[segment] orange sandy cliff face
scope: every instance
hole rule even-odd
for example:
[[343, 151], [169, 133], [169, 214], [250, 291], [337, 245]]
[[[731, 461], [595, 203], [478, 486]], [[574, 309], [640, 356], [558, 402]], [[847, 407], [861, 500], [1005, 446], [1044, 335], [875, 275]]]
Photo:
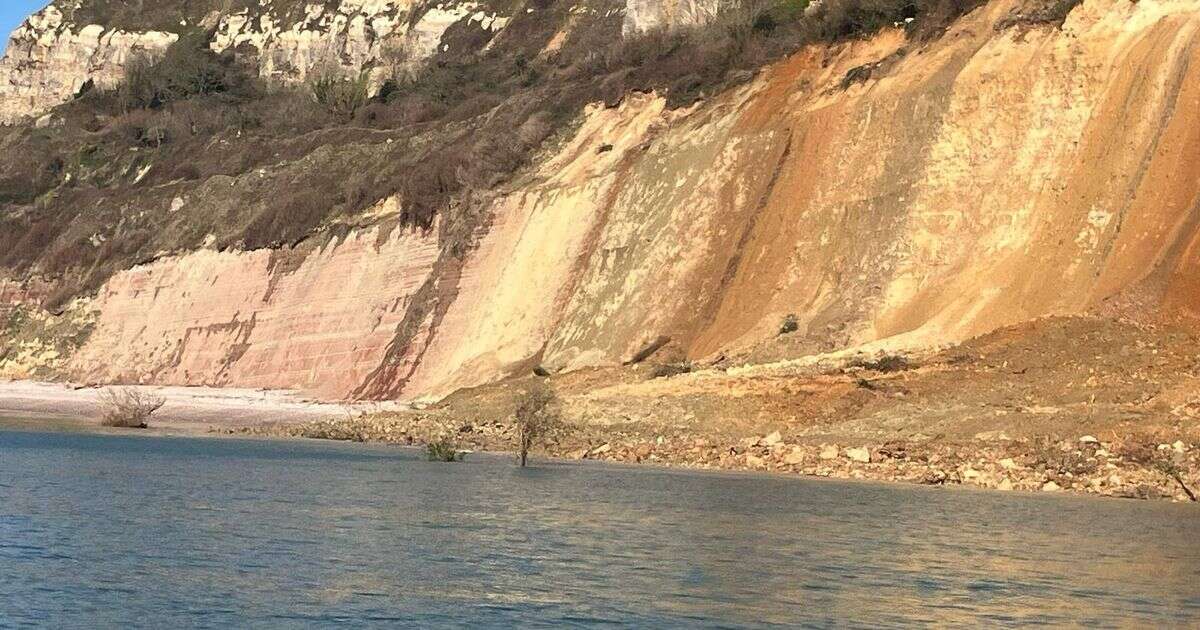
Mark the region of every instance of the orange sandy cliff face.
[[630, 95], [618, 108], [591, 107], [575, 135], [531, 172], [496, 195], [473, 250], [460, 257], [440, 245], [437, 230], [382, 234], [367, 228], [308, 254], [296, 264], [273, 264], [271, 252], [194, 252], [120, 272], [96, 296], [97, 327], [69, 365], [77, 378], [306, 389], [328, 397], [429, 398], [522, 373], [535, 363], [558, 369], [620, 364], [662, 339], [664, 356], [699, 359], [747, 352], [776, 335], [785, 316], [794, 315], [807, 352], [834, 350], [872, 342], [895, 347], [931, 347], [1047, 315], [1087, 313], [1102, 308], [1194, 322], [1200, 317], [1200, 4], [1181, 0], [1089, 0], [1072, 11], [1061, 30], [1051, 25], [998, 27], [1015, 5], [1003, 0], [980, 7], [935, 41], [907, 41], [899, 30], [872, 39], [804, 51], [764, 71], [754, 82], [685, 110], [671, 111], [654, 95]]

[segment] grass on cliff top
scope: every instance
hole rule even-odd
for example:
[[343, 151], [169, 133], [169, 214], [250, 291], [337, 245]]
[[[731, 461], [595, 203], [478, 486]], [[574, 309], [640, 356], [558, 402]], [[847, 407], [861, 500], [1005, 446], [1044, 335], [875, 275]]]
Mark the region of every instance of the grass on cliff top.
[[[0, 272], [19, 277], [37, 274], [57, 281], [58, 289], [44, 305], [51, 310], [97, 288], [116, 271], [168, 254], [209, 246], [225, 249], [279, 248], [298, 244], [316, 233], [337, 234], [332, 226], [349, 226], [380, 200], [398, 194], [403, 210], [394, 222], [428, 230], [437, 214], [448, 214], [450, 248], [464, 252], [473, 233], [471, 199], [504, 184], [529, 163], [544, 144], [576, 119], [588, 102], [618, 103], [628, 91], [658, 91], [674, 106], [685, 106], [752, 76], [754, 70], [809, 43], [859, 37], [888, 25], [907, 23], [913, 37], [929, 37], [978, 4], [977, 0], [828, 0], [806, 18], [804, 0], [738, 4], [718, 14], [704, 26], [652, 32], [626, 39], [621, 36], [623, 4], [614, 0], [592, 0], [583, 11], [566, 3], [539, 0], [528, 5], [533, 11], [514, 10], [506, 28], [497, 35], [466, 19], [445, 32], [439, 52], [415, 76], [400, 72], [375, 96], [341, 94], [337, 108], [310, 87], [268, 86], [257, 78], [255, 57], [243, 51], [210, 52], [205, 34], [189, 30], [161, 58], [130, 63], [124, 84], [115, 90], [90, 90], [55, 110], [50, 125], [23, 124], [0, 129]], [[181, 14], [178, 4], [88, 0], [79, 9], [92, 20], [121, 24], [135, 14], [150, 22]], [[542, 53], [563, 30], [570, 33], [556, 53]], [[198, 12], [213, 2], [197, 1], [189, 11]], [[356, 89], [352, 78], [335, 89]]]

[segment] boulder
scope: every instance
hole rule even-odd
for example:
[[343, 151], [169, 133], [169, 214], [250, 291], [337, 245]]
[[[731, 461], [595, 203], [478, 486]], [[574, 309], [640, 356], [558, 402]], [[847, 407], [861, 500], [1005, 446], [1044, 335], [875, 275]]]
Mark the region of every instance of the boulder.
[[870, 450], [864, 447], [858, 447], [856, 448], [849, 448], [845, 449], [844, 454], [848, 460], [860, 463], [869, 463], [871, 460], [871, 455]]

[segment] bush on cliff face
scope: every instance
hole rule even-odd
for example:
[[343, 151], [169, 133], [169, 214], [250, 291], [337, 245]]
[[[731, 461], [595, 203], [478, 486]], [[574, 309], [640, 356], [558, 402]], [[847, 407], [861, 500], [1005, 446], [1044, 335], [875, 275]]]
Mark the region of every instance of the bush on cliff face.
[[326, 69], [308, 84], [314, 100], [336, 118], [350, 120], [369, 100], [369, 75], [364, 71], [355, 76], [344, 76]]
[[254, 94], [250, 93], [250, 80], [234, 64], [231, 56], [220, 57], [209, 48], [209, 37], [200, 31], [191, 31], [182, 35], [158, 58], [144, 54], [135, 57], [126, 64], [123, 79], [116, 91], [118, 101], [125, 111], [136, 109], [155, 109], [169, 103], [194, 97], [242, 90], [244, 97], [253, 98]]

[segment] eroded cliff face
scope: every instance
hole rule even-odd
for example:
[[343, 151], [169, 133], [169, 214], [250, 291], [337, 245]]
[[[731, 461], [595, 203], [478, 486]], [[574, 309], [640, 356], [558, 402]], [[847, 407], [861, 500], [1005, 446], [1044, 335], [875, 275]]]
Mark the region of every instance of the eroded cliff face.
[[[592, 106], [577, 130], [528, 173], [486, 202], [468, 252], [439, 241], [445, 226], [385, 233], [369, 227], [311, 251], [198, 252], [167, 258], [120, 273], [88, 305], [97, 315], [94, 331], [68, 364], [71, 377], [91, 380], [304, 388], [331, 397], [429, 399], [543, 366], [551, 371], [620, 364], [655, 353], [655, 360], [773, 360], [857, 346], [931, 347], [1046, 315], [1103, 312], [1190, 322], [1200, 321], [1200, 53], [1196, 46], [1200, 5], [1184, 0], [1089, 0], [1073, 10], [1062, 27], [1012, 20], [1018, 4], [997, 0], [973, 11], [936, 40], [910, 41], [897, 29], [864, 41], [807, 49], [764, 71], [751, 83], [685, 110], [670, 110], [656, 95], [631, 94], [617, 107]], [[795, 332], [779, 335], [784, 318], [795, 321]]]

